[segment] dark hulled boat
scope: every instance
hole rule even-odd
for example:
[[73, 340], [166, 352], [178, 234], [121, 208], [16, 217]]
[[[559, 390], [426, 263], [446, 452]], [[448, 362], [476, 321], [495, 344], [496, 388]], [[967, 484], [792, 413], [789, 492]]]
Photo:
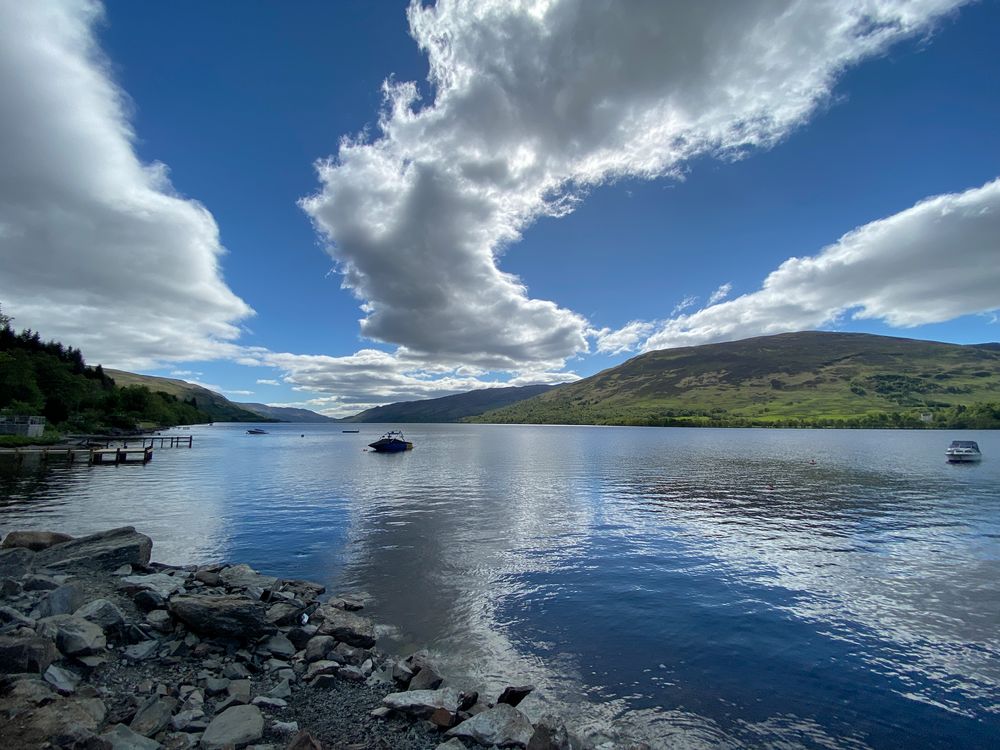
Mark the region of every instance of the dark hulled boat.
[[368, 446], [377, 452], [399, 452], [412, 449], [413, 443], [406, 441], [401, 431], [389, 431], [378, 440]]

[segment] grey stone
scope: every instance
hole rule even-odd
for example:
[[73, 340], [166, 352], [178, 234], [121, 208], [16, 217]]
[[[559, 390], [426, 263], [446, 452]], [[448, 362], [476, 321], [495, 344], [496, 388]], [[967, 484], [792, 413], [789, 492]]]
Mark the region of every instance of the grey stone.
[[285, 708], [289, 705], [285, 700], [266, 696], [256, 696], [251, 702], [251, 704], [267, 709]]
[[24, 577], [22, 584], [22, 588], [26, 591], [48, 591], [56, 589], [60, 586], [60, 583], [50, 576], [39, 574], [30, 574]]
[[267, 622], [264, 606], [259, 602], [255, 602], [240, 596], [217, 596], [177, 595], [170, 601], [169, 609], [173, 615], [197, 632], [208, 635], [253, 638], [273, 632], [274, 626]]
[[264, 722], [263, 716], [258, 707], [251, 705], [243, 705], [228, 708], [213, 719], [202, 736], [202, 747], [208, 750], [220, 750], [229, 744], [238, 747], [257, 741], [263, 736]]
[[340, 681], [334, 674], [330, 673], [331, 674], [322, 674], [317, 676], [312, 680], [311, 685], [314, 689], [321, 690], [326, 690], [335, 689]]
[[11, 549], [0, 549], [0, 576], [19, 578], [27, 572], [33, 563], [36, 554], [30, 550], [25, 548], [13, 548]]
[[521, 686], [506, 686], [497, 700], [497, 704], [507, 704], [515, 707], [519, 705], [522, 700], [534, 690], [534, 686], [530, 685], [525, 685]]
[[286, 635], [296, 648], [300, 650], [305, 648], [309, 640], [318, 634], [318, 625], [307, 624], [302, 626], [296, 626], [291, 628], [287, 631]]
[[507, 704], [498, 704], [497, 706], [474, 716], [448, 731], [447, 736], [470, 740], [487, 746], [494, 745], [502, 747], [526, 747], [533, 734], [533, 726], [527, 717], [517, 709]]
[[36, 553], [35, 563], [39, 566], [57, 568], [73, 566], [112, 570], [124, 564], [146, 566], [149, 562], [153, 541], [147, 536], [136, 532], [134, 527], [122, 527], [61, 543]]
[[116, 632], [121, 630], [125, 623], [125, 616], [121, 609], [114, 603], [106, 599], [98, 598], [85, 604], [74, 612], [74, 616], [83, 618], [99, 626], [106, 632], [111, 631]]
[[443, 678], [429, 665], [419, 670], [409, 683], [408, 690], [434, 690], [440, 687], [443, 682]]
[[429, 718], [437, 708], [444, 708], [457, 713], [461, 693], [452, 688], [441, 688], [436, 690], [408, 691], [392, 693], [383, 698], [383, 705], [400, 712], [418, 718]]
[[58, 587], [48, 592], [40, 601], [33, 614], [39, 619], [56, 615], [70, 614], [76, 611], [84, 602], [84, 593], [82, 587], [75, 583], [69, 583]]
[[275, 625], [282, 626], [290, 626], [298, 623], [299, 614], [303, 611], [304, 607], [294, 603], [288, 602], [278, 602], [267, 609], [266, 617], [269, 622]]
[[129, 659], [135, 661], [142, 661], [152, 657], [157, 651], [159, 646], [159, 642], [154, 640], [147, 640], [128, 646], [124, 651], [124, 655]]
[[290, 698], [292, 693], [289, 681], [287, 680], [283, 680], [265, 694], [269, 697], [284, 699]]
[[133, 595], [132, 599], [139, 610], [143, 612], [149, 612], [158, 609], [163, 609], [166, 605], [166, 600], [162, 595], [155, 591], [151, 590], [140, 590]]
[[454, 737], [436, 746], [435, 750], [467, 750], [466, 745], [461, 742], [461, 740], [456, 737]]
[[261, 575], [248, 565], [240, 564], [227, 567], [220, 571], [219, 575], [224, 584], [230, 588], [254, 588], [265, 590], [273, 588], [277, 582], [277, 577]]
[[562, 719], [552, 714], [545, 714], [535, 723], [533, 733], [527, 745], [528, 750], [583, 750], [586, 746], [580, 739], [569, 733]]
[[251, 690], [251, 681], [247, 679], [231, 680], [226, 689], [228, 695], [234, 699], [236, 703], [245, 704], [250, 702]]
[[296, 649], [289, 639], [282, 634], [276, 634], [268, 639], [260, 648], [276, 656], [290, 658], [296, 653]]
[[58, 615], [40, 620], [38, 626], [38, 633], [43, 636], [53, 637], [59, 651], [68, 656], [84, 656], [101, 653], [106, 647], [107, 639], [101, 627], [86, 619], [72, 615]]
[[154, 735], [166, 728], [169, 723], [172, 714], [177, 705], [177, 700], [172, 698], [165, 698], [155, 695], [141, 705], [129, 725], [130, 729], [144, 736], [149, 737]]
[[347, 611], [361, 611], [364, 607], [363, 602], [359, 599], [352, 597], [342, 596], [330, 600], [328, 603], [332, 606]]
[[119, 587], [131, 595], [141, 591], [153, 591], [163, 597], [168, 598], [183, 587], [184, 582], [182, 578], [164, 573], [155, 573], [147, 575], [131, 575], [123, 578]]
[[208, 722], [206, 719], [204, 711], [200, 709], [188, 709], [179, 712], [170, 718], [170, 727], [176, 731], [187, 732], [199, 732], [204, 731], [207, 727]]
[[286, 722], [276, 721], [272, 723], [271, 728], [273, 732], [279, 735], [289, 735], [299, 731], [299, 723], [295, 721]]
[[355, 682], [359, 682], [364, 681], [365, 676], [359, 668], [355, 666], [341, 666], [336, 672], [337, 675], [343, 679]]
[[7, 577], [0, 579], [0, 597], [5, 598], [11, 598], [16, 596], [22, 592], [22, 586], [18, 581], [12, 578]]
[[102, 734], [101, 738], [108, 742], [111, 750], [158, 750], [162, 747], [160, 743], [154, 740], [136, 733], [124, 724], [118, 724]]
[[305, 649], [305, 658], [307, 662], [313, 662], [325, 658], [326, 654], [334, 648], [336, 644], [336, 640], [333, 636], [323, 635], [316, 635], [307, 642]]
[[173, 630], [173, 620], [169, 612], [165, 610], [159, 609], [148, 613], [146, 619], [149, 624], [156, 630], [162, 633], [171, 633]]
[[343, 643], [338, 643], [334, 651], [335, 654], [340, 656], [345, 663], [354, 665], [358, 665], [364, 661], [368, 656], [368, 652], [364, 649], [359, 648]]
[[309, 665], [304, 678], [308, 681], [320, 675], [324, 675], [335, 674], [342, 665], [339, 662], [331, 660], [319, 660]]
[[330, 606], [324, 606], [316, 611], [322, 613], [322, 621], [319, 626], [319, 634], [330, 635], [351, 646], [362, 648], [370, 648], [375, 645], [376, 640], [373, 620]]
[[237, 662], [233, 662], [225, 666], [223, 670], [223, 675], [227, 678], [233, 680], [245, 679], [249, 676], [249, 672], [247, 668], [244, 664]]
[[408, 685], [414, 675], [413, 669], [404, 661], [400, 661], [393, 665], [391, 674], [394, 681], [404, 687]]
[[34, 630], [37, 625], [37, 621], [33, 618], [24, 615], [13, 608], [4, 606], [0, 608], [0, 622], [5, 624], [12, 623]]
[[43, 676], [44, 680], [55, 688], [60, 693], [66, 695], [74, 692], [80, 681], [80, 677], [75, 673], [51, 663], [45, 671]]
[[74, 538], [67, 534], [49, 531], [12, 531], [6, 535], [1, 546], [6, 549], [13, 548], [24, 548], [36, 552], [60, 543], [70, 541]]
[[206, 681], [205, 688], [208, 695], [216, 695], [226, 691], [231, 680], [224, 678], [207, 678]]

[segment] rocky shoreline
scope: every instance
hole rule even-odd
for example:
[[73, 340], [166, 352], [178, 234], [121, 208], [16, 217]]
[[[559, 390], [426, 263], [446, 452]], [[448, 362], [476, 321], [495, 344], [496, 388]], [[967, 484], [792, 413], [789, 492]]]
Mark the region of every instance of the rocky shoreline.
[[555, 750], [593, 748], [552, 715], [533, 723], [517, 707], [532, 686], [510, 686], [494, 701], [446, 684], [424, 652], [396, 660], [377, 650], [374, 621], [360, 614], [362, 603], [346, 597], [325, 598], [320, 584], [263, 575], [243, 564], [174, 566], [151, 563], [152, 540], [129, 526], [79, 538], [53, 532], [11, 531], [0, 546], [0, 747], [105, 750], [171, 750], [240, 748], [304, 750], [381, 748], [459, 750], [486, 746]]

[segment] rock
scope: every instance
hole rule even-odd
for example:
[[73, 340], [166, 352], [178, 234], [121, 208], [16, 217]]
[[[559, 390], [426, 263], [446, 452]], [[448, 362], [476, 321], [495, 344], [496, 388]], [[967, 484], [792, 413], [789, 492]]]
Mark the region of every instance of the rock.
[[173, 632], [173, 619], [168, 611], [161, 609], [151, 611], [147, 615], [146, 620], [153, 628], [159, 632], [167, 634]]
[[9, 673], [43, 673], [58, 656], [56, 647], [52, 640], [46, 638], [34, 636], [20, 636], [0, 635], [0, 672]]
[[101, 738], [108, 742], [111, 750], [158, 750], [162, 747], [160, 743], [154, 740], [136, 733], [124, 724], [118, 724], [102, 734]]
[[107, 644], [107, 639], [101, 627], [86, 619], [72, 615], [58, 615], [40, 620], [38, 626], [39, 635], [54, 638], [58, 650], [68, 656], [86, 656], [103, 652]]
[[229, 744], [238, 747], [257, 741], [263, 736], [264, 722], [263, 716], [258, 707], [251, 705], [243, 705], [228, 708], [212, 720], [202, 737], [202, 747], [208, 750], [220, 750]]
[[125, 657], [133, 661], [143, 661], [155, 655], [159, 646], [159, 642], [154, 640], [147, 640], [128, 646], [123, 652]]
[[170, 720], [170, 727], [176, 731], [185, 732], [203, 732], [207, 727], [208, 722], [202, 709], [188, 709], [175, 714]]
[[467, 711], [473, 707], [478, 702], [479, 694], [477, 691], [469, 691], [465, 692], [462, 692], [460, 696], [459, 711]]
[[315, 625], [305, 625], [293, 627], [289, 629], [286, 635], [296, 648], [300, 650], [305, 648], [309, 640], [316, 636], [319, 627]]
[[125, 624], [125, 616], [121, 609], [114, 603], [106, 599], [100, 598], [87, 603], [82, 606], [73, 613], [75, 617], [81, 617], [99, 626], [106, 632], [119, 632]]
[[403, 687], [407, 686], [415, 674], [413, 670], [405, 661], [401, 661], [394, 664], [391, 673], [393, 680]]
[[225, 677], [231, 680], [239, 680], [249, 677], [249, 672], [246, 665], [236, 662], [225, 665], [223, 672]]
[[177, 595], [171, 600], [169, 608], [173, 615], [197, 632], [208, 635], [253, 638], [273, 632], [274, 628], [266, 619], [266, 612], [262, 604], [240, 596], [217, 596]]
[[84, 593], [82, 587], [75, 583], [61, 585], [48, 592], [40, 601], [33, 614], [36, 618], [40, 619], [56, 615], [70, 614], [76, 611], [84, 602]]
[[151, 590], [141, 590], [133, 595], [133, 601], [139, 610], [143, 612], [149, 612], [155, 610], [164, 608], [166, 605], [166, 600], [162, 595], [155, 591]]
[[454, 726], [458, 721], [458, 717], [456, 713], [451, 711], [446, 708], [437, 708], [431, 715], [429, 720], [432, 724], [441, 729], [448, 729]]
[[313, 679], [311, 684], [314, 689], [319, 690], [331, 690], [336, 688], [340, 680], [333, 674], [323, 674], [317, 676]]
[[0, 580], [0, 598], [11, 598], [16, 596], [22, 592], [22, 585], [16, 580], [12, 578], [4, 578]]
[[11, 607], [0, 607], [0, 623], [6, 624], [13, 623], [34, 630], [37, 625], [37, 620], [26, 616]]
[[265, 694], [269, 697], [283, 699], [287, 699], [291, 697], [292, 692], [288, 680], [283, 680]]
[[219, 694], [226, 691], [229, 685], [230, 680], [223, 678], [207, 678], [205, 685], [206, 693], [211, 696]]
[[582, 750], [586, 745], [568, 732], [564, 723], [560, 718], [550, 714], [546, 714], [535, 724], [533, 733], [527, 745], [528, 750]]
[[51, 663], [45, 671], [43, 676], [44, 680], [55, 688], [60, 694], [67, 695], [73, 693], [80, 681], [80, 677], [75, 673]]
[[334, 648], [336, 644], [336, 639], [328, 635], [316, 635], [307, 642], [305, 649], [305, 658], [307, 662], [314, 662], [325, 658], [326, 654]]
[[466, 745], [461, 742], [456, 736], [447, 741], [438, 745], [434, 750], [467, 750]]
[[363, 602], [359, 599], [342, 596], [331, 600], [327, 603], [332, 606], [347, 611], [361, 611], [364, 607]]
[[226, 689], [227, 694], [237, 703], [242, 704], [250, 703], [251, 689], [251, 685], [250, 680], [246, 679], [231, 680]]
[[112, 570], [124, 564], [146, 566], [149, 562], [153, 541], [147, 536], [136, 532], [134, 528], [129, 526], [111, 530], [60, 543], [36, 553], [35, 563], [39, 566], [61, 568], [72, 566]]
[[54, 696], [53, 700], [21, 713], [15, 722], [7, 722], [3, 729], [4, 748], [40, 748], [44, 747], [77, 748], [92, 747], [96, 729], [104, 720], [107, 711], [101, 699], [75, 696], [64, 698]]
[[282, 699], [265, 696], [256, 696], [251, 702], [251, 704], [267, 709], [273, 709], [284, 708], [288, 706], [288, 703]]
[[154, 591], [166, 599], [183, 587], [184, 582], [182, 578], [164, 573], [155, 573], [147, 575], [133, 575], [124, 577], [120, 585], [121, 589], [132, 595], [140, 591]]
[[34, 561], [36, 554], [30, 550], [25, 548], [13, 548], [11, 549], [0, 549], [0, 576], [4, 576], [14, 578], [19, 578], [27, 573]]
[[271, 724], [271, 728], [273, 732], [279, 735], [290, 735], [299, 731], [299, 725], [297, 721], [283, 722], [277, 721]]
[[290, 640], [282, 634], [278, 634], [269, 638], [260, 648], [276, 656], [289, 658], [293, 656], [297, 650]]
[[501, 747], [526, 747], [534, 732], [531, 722], [523, 713], [508, 704], [498, 704], [498, 705], [463, 722], [447, 732], [447, 736], [468, 739], [483, 745], [497, 745]]
[[357, 682], [363, 682], [366, 676], [357, 666], [343, 666], [336, 670], [337, 676], [350, 681]]
[[285, 750], [324, 750], [322, 745], [311, 733], [306, 730], [302, 730], [290, 741]]
[[264, 663], [264, 669], [268, 672], [279, 671], [290, 668], [290, 665], [287, 661], [271, 658]]
[[530, 685], [525, 685], [521, 686], [506, 686], [497, 700], [497, 704], [506, 704], [515, 707], [528, 695], [534, 690], [534, 686]]
[[240, 564], [224, 568], [218, 573], [222, 581], [228, 588], [256, 588], [264, 590], [272, 589], [278, 581], [276, 577], [261, 575], [248, 565]]
[[339, 655], [344, 663], [358, 665], [362, 663], [368, 656], [369, 652], [364, 649], [354, 647], [345, 643], [338, 643], [334, 651], [335, 657]]
[[4, 539], [1, 547], [6, 549], [13, 548], [24, 548], [36, 552], [64, 542], [70, 541], [74, 538], [67, 534], [49, 531], [11, 531]]
[[383, 700], [383, 705], [400, 712], [418, 718], [429, 718], [436, 709], [443, 708], [457, 713], [461, 693], [452, 688], [442, 688], [437, 690], [407, 691], [388, 694]]
[[341, 666], [339, 662], [331, 660], [320, 660], [309, 665], [305, 675], [305, 680], [309, 681], [318, 676], [323, 675], [335, 674]]
[[319, 626], [319, 633], [323, 635], [330, 635], [351, 646], [362, 648], [370, 648], [374, 646], [376, 641], [374, 623], [369, 619], [334, 607], [324, 606], [317, 611], [322, 613], [323, 620]]
[[303, 611], [304, 607], [298, 605], [290, 602], [280, 602], [270, 606], [267, 610], [266, 618], [271, 623], [278, 626], [288, 626], [297, 625], [299, 614]]
[[151, 737], [168, 726], [172, 714], [177, 705], [177, 700], [173, 698], [165, 698], [155, 695], [143, 703], [138, 709], [129, 726], [134, 731], [146, 737]]
[[22, 588], [26, 591], [46, 591], [53, 590], [59, 587], [60, 583], [50, 576], [39, 574], [30, 574], [23, 577]]
[[441, 686], [443, 679], [431, 666], [425, 666], [416, 673], [409, 683], [408, 690], [434, 690]]

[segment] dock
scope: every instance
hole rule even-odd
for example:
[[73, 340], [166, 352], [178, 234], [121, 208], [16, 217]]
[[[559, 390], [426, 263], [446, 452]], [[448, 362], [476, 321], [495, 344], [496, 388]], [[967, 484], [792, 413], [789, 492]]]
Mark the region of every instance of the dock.
[[72, 445], [0, 448], [0, 456], [14, 456], [19, 463], [27, 456], [35, 456], [46, 462], [50, 457], [64, 458], [69, 462], [84, 461], [92, 465], [145, 464], [152, 460], [153, 448], [166, 448], [193, 447], [193, 436], [143, 436], [125, 437], [101, 435], [73, 436], [84, 440], [86, 444]]

